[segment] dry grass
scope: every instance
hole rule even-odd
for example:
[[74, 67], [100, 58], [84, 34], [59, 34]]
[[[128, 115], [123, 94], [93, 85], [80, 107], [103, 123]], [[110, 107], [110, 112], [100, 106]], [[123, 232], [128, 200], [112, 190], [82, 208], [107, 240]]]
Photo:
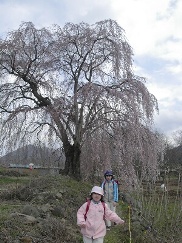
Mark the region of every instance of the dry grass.
[[[60, 242], [65, 243], [82, 243], [82, 238], [79, 229], [76, 224], [76, 213], [78, 209], [85, 200], [89, 192], [92, 187], [92, 183], [78, 182], [68, 177], [57, 176], [53, 177], [49, 176], [45, 177], [32, 177], [28, 176], [24, 177], [5, 175], [1, 175], [0, 180], [0, 212], [1, 216], [0, 223], [0, 242], [6, 243], [22, 242], [21, 239], [28, 237], [35, 243], [56, 243]], [[106, 232], [105, 243], [109, 242], [116, 243], [129, 243], [131, 239], [132, 243], [173, 243], [182, 243], [182, 235], [181, 231], [182, 225], [182, 212], [181, 183], [179, 187], [178, 177], [168, 180], [168, 192], [163, 192], [160, 188], [161, 181], [153, 186], [152, 190], [148, 191], [147, 183], [143, 185], [143, 190], [130, 193], [126, 191], [130, 196], [132, 200], [130, 216], [129, 215], [129, 205], [127, 201], [123, 202], [121, 199], [117, 210], [118, 214], [126, 221], [125, 225], [119, 226], [114, 226], [110, 232]], [[27, 225], [22, 219], [17, 217], [12, 218], [10, 213], [21, 212], [26, 205], [30, 205], [38, 210], [39, 214], [39, 223]], [[47, 207], [48, 211], [43, 211], [43, 209]]]

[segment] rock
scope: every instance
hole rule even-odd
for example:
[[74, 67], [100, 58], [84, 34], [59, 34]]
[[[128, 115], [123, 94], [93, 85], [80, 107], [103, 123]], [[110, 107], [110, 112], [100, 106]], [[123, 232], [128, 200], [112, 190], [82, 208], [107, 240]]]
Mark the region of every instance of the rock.
[[36, 207], [35, 207], [31, 205], [27, 205], [23, 207], [25, 208], [22, 209], [22, 213], [28, 215], [34, 216], [36, 218], [40, 216], [40, 214]]
[[22, 220], [25, 220], [21, 222], [25, 223], [23, 224], [33, 224], [38, 223], [38, 221], [35, 217], [28, 215], [20, 213], [12, 213], [10, 216], [15, 218], [20, 217], [22, 217]]
[[29, 237], [22, 237], [20, 240], [20, 242], [25, 243], [32, 243], [33, 242], [31, 238]]

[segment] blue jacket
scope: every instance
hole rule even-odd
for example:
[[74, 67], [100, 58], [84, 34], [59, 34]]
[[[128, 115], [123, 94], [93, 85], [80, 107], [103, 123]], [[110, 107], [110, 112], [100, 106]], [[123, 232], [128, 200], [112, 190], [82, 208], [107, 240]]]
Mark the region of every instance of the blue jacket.
[[[112, 194], [112, 198], [110, 198], [111, 200], [115, 202], [118, 202], [118, 185], [113, 179], [110, 181], [104, 180], [101, 185], [102, 189], [103, 187], [104, 193], [104, 199], [107, 201], [111, 201], [108, 198], [108, 196], [109, 198], [111, 193]], [[112, 187], [111, 185], [110, 183], [112, 183]]]

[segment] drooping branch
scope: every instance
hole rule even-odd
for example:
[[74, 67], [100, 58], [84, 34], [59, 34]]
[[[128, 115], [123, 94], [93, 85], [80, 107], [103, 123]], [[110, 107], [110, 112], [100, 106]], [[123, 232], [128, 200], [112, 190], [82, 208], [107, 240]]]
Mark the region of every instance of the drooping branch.
[[[145, 79], [134, 75], [132, 68], [132, 49], [128, 43], [123, 29], [113, 20], [104, 20], [91, 25], [84, 23], [76, 24], [68, 23], [62, 28], [58, 26], [52, 29], [36, 29], [32, 23], [23, 23], [18, 30], [9, 33], [6, 39], [0, 41], [0, 73], [1, 77], [0, 84], [0, 110], [4, 124], [3, 129], [8, 130], [8, 134], [18, 132], [17, 139], [24, 134], [33, 134], [48, 127], [53, 137], [58, 137], [66, 155], [65, 172], [80, 178], [80, 157], [91, 135], [91, 143], [97, 139], [97, 135], [101, 137], [100, 142], [103, 151], [107, 151], [107, 159], [104, 155], [107, 166], [113, 159], [112, 154], [104, 144], [104, 138], [109, 140], [105, 143], [108, 145], [117, 140], [118, 157], [124, 153], [132, 151], [136, 152], [139, 147], [146, 150], [150, 155], [149, 143], [143, 144], [143, 140], [149, 141], [153, 134], [148, 135], [143, 127], [149, 130], [153, 120], [153, 115], [157, 108], [157, 102], [154, 96], [145, 87]], [[128, 159], [128, 167], [133, 171], [133, 160], [137, 153], [129, 153], [133, 156]], [[95, 149], [95, 156], [90, 156], [94, 161], [100, 163], [98, 159], [99, 149]], [[119, 137], [123, 138], [123, 148], [119, 144]], [[142, 156], [140, 152], [140, 158], [143, 162], [147, 155]], [[119, 157], [114, 165], [119, 166]], [[132, 143], [132, 137], [137, 143]], [[17, 122], [22, 120], [22, 124]]]

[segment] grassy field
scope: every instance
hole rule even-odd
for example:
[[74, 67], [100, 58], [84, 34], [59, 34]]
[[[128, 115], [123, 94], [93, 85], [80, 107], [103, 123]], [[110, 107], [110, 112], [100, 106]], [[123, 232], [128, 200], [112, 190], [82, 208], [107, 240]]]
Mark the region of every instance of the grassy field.
[[[90, 183], [78, 182], [68, 177], [56, 176], [39, 177], [24, 176], [16, 175], [4, 172], [1, 168], [0, 173], [0, 227], [0, 243], [28, 242], [41, 243], [77, 243], [82, 242], [82, 238], [79, 229], [76, 224], [76, 213], [79, 207], [83, 204], [93, 185]], [[123, 225], [113, 226], [110, 232], [108, 230], [104, 243], [115, 243], [182, 243], [182, 202], [181, 189], [182, 185], [178, 177], [174, 177], [167, 181], [167, 191], [162, 191], [160, 187], [161, 181], [150, 187], [146, 182], [138, 190], [131, 192], [125, 190], [121, 193], [119, 203], [117, 207], [117, 213], [127, 222]], [[20, 215], [28, 213], [38, 219], [36, 223], [27, 223], [26, 218]], [[25, 241], [25, 237], [28, 237], [29, 241]], [[26, 209], [31, 207], [31, 212]]]

